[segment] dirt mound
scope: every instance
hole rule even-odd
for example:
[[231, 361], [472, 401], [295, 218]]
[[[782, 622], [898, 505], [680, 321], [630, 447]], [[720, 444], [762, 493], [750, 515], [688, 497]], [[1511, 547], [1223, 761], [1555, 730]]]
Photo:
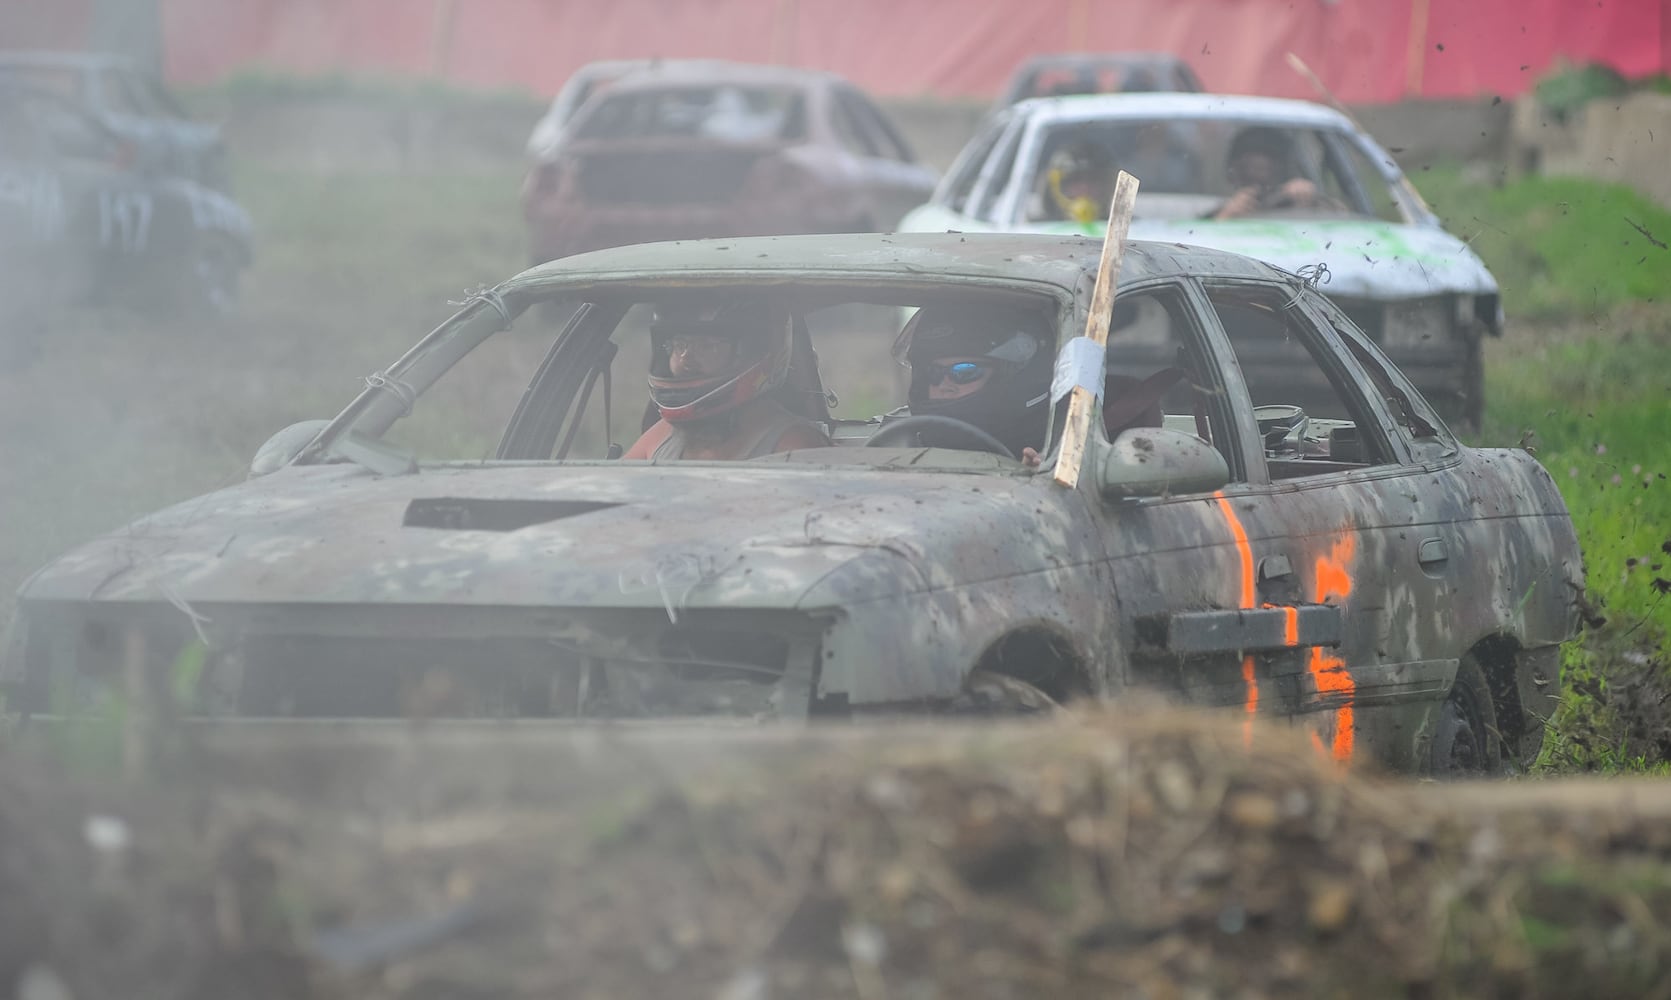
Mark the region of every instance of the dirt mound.
[[904, 997], [1380, 995], [1640, 996], [1671, 983], [1671, 787], [1643, 782], [1422, 786], [1342, 773], [1286, 731], [1257, 731], [1249, 744], [1239, 724], [1170, 712], [1104, 710], [1037, 724], [833, 727], [809, 732], [750, 728], [414, 729], [219, 730], [146, 792], [72, 792], [17, 755], [0, 763], [1, 996], [25, 967], [53, 970], [74, 996], [487, 996]]

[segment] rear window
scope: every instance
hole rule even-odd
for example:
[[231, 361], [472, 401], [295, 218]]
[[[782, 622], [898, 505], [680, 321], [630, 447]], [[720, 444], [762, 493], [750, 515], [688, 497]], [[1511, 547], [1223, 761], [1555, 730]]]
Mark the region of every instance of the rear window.
[[654, 137], [698, 137], [741, 141], [802, 139], [805, 134], [804, 95], [797, 89], [723, 85], [631, 92], [601, 99], [576, 127], [577, 139], [604, 139]]

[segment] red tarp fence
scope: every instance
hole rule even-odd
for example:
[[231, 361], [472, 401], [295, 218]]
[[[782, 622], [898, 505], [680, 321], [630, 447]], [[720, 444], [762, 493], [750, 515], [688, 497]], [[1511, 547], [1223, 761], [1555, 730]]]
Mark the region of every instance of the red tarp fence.
[[[1629, 77], [1671, 71], [1671, 8], [1658, 0], [591, 0], [161, 0], [168, 74], [178, 82], [207, 83], [240, 71], [430, 77], [472, 87], [525, 89], [549, 95], [582, 63], [601, 58], [705, 56], [833, 69], [878, 95], [991, 98], [1020, 59], [1042, 52], [1131, 49], [1166, 50], [1188, 59], [1211, 90], [1303, 97], [1314, 95], [1283, 59], [1290, 50], [1302, 56], [1342, 100], [1357, 103], [1520, 94], [1558, 61], [1606, 63]], [[25, 0], [0, 3], [0, 46], [75, 45], [84, 31], [90, 0]]]

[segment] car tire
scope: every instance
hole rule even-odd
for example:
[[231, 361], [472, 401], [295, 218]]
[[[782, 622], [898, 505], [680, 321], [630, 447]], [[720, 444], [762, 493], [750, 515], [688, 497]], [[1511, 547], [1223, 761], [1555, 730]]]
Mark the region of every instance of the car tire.
[[1460, 660], [1453, 684], [1439, 712], [1430, 754], [1430, 773], [1441, 781], [1500, 776], [1504, 771], [1501, 741], [1491, 691], [1483, 670], [1470, 654]]

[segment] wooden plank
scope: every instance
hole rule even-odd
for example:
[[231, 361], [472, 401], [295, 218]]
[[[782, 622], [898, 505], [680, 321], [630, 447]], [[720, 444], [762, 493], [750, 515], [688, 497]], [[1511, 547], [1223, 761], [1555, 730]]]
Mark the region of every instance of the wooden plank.
[[[1136, 177], [1122, 170], [1118, 175], [1089, 314], [1086, 336], [1099, 345], [1106, 344], [1117, 283], [1123, 259], [1123, 253], [1139, 183]], [[1072, 390], [1061, 449], [1053, 473], [1056, 483], [1076, 489], [1096, 410], [1096, 395], [1085, 388], [1077, 386]]]

